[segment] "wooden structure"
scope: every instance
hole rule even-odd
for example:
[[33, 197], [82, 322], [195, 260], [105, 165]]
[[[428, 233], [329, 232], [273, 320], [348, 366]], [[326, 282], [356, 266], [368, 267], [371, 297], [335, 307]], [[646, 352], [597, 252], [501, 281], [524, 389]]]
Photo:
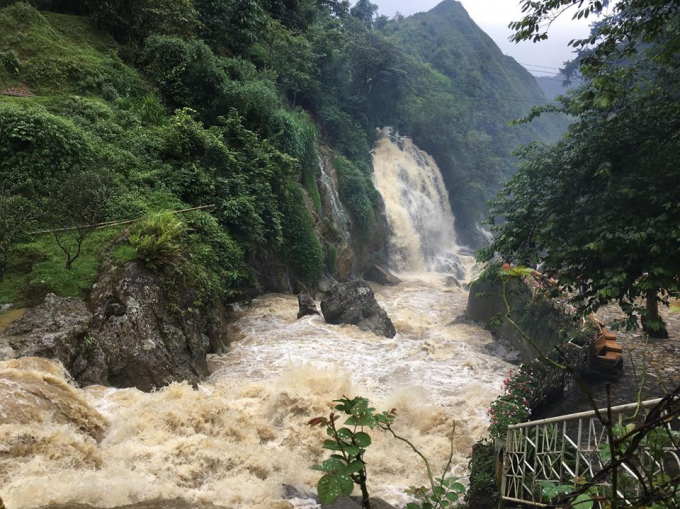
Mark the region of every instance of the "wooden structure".
[[594, 315], [590, 315], [599, 328], [599, 333], [596, 339], [590, 346], [590, 361], [591, 367], [600, 370], [608, 371], [623, 367], [622, 347], [616, 340], [616, 334], [608, 330], [600, 320]]

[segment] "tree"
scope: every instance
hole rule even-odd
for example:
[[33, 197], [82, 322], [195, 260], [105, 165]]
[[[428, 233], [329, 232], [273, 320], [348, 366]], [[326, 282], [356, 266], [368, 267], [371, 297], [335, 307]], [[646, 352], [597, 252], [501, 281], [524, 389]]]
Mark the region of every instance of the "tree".
[[86, 0], [86, 4], [95, 23], [109, 31], [113, 36], [120, 40], [131, 40], [140, 43], [150, 35], [156, 34], [186, 36], [191, 37], [198, 26], [198, 15], [191, 0]]
[[200, 21], [203, 25], [202, 34], [205, 39], [218, 47], [223, 47], [236, 54], [245, 54], [250, 46], [257, 40], [265, 26], [268, 18], [259, 1], [255, 0], [194, 0], [193, 4], [198, 12]]
[[[586, 81], [575, 93], [561, 99], [560, 106], [535, 109], [526, 121], [546, 111], [561, 111], [577, 118], [562, 141], [551, 147], [533, 144], [517, 152], [524, 161], [518, 173], [506, 184], [493, 205], [492, 215], [504, 218], [491, 248], [481, 251], [480, 259], [488, 260], [496, 253], [518, 264], [543, 263], [543, 270], [559, 279], [558, 289], [574, 292], [571, 299], [585, 314], [611, 301], [617, 301], [628, 315], [628, 326], [636, 325], [636, 311], [642, 315], [644, 328], [652, 335], [666, 336], [665, 326], [658, 313], [658, 304], [680, 295], [680, 194], [676, 185], [680, 178], [680, 61], [670, 57], [680, 44], [679, 6], [673, 2], [622, 0], [612, 6], [616, 15], [602, 20], [588, 40], [573, 43], [586, 48], [575, 65]], [[524, 3], [525, 19], [512, 25], [515, 40], [544, 40], [547, 36], [541, 26], [568, 6], [579, 5], [578, 18], [603, 8], [602, 2], [569, 0], [548, 0]], [[647, 301], [646, 311], [638, 304], [640, 298]]]
[[114, 191], [115, 185], [113, 175], [106, 170], [96, 171], [81, 171], [71, 175], [64, 181], [58, 192], [50, 197], [47, 209], [47, 222], [52, 225], [51, 231], [57, 244], [66, 256], [65, 268], [70, 270], [74, 262], [80, 257], [85, 239], [95, 230], [95, 225], [106, 218], [106, 207]]
[[25, 237], [35, 218], [35, 211], [31, 201], [20, 195], [10, 195], [5, 191], [4, 184], [0, 184], [0, 282], [2, 282], [6, 271], [8, 267], [11, 251], [13, 244]]
[[372, 25], [374, 16], [378, 10], [378, 6], [370, 2], [370, 0], [358, 0], [358, 2], [352, 7], [350, 12], [352, 16], [362, 21], [370, 28]]

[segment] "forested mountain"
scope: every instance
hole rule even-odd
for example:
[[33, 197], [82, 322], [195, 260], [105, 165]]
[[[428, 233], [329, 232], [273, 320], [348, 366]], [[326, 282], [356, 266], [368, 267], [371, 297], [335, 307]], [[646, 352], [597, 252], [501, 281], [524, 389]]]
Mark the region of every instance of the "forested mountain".
[[559, 73], [553, 76], [544, 76], [534, 77], [541, 88], [546, 97], [550, 100], [554, 100], [559, 95], [564, 95], [567, 91], [581, 85], [581, 78], [574, 78], [570, 79], [568, 85], [564, 86], [565, 82], [567, 79], [565, 75], [561, 73]]
[[419, 95], [397, 125], [413, 137], [417, 143], [432, 153], [440, 166], [452, 195], [452, 203], [462, 233], [483, 215], [489, 192], [514, 171], [515, 163], [510, 154], [518, 146], [535, 140], [555, 141], [567, 127], [566, 117], [545, 117], [529, 125], [508, 126], [511, 121], [526, 115], [532, 106], [547, 104], [547, 100], [531, 74], [512, 58], [504, 55], [491, 38], [477, 26], [458, 1], [445, 0], [429, 12], [390, 22], [385, 29], [386, 33], [400, 42], [418, 62], [426, 64], [431, 82], [439, 77], [445, 91], [439, 94], [426, 85], [418, 87]]
[[[557, 138], [565, 124], [558, 117], [528, 126], [510, 127], [508, 122], [547, 101], [529, 73], [502, 52], [471, 20], [458, 2], [447, 0], [430, 12], [400, 20], [376, 16], [374, 5], [362, 0], [353, 7], [340, 0], [78, 0], [35, 0], [32, 4], [0, 0], [0, 125], [0, 152], [3, 266], [2, 301], [14, 301], [51, 291], [68, 294], [86, 293], [98, 269], [102, 248], [121, 234], [122, 227], [93, 232], [85, 228], [60, 232], [64, 227], [147, 216], [113, 252], [122, 261], [134, 256], [196, 288], [200, 301], [231, 300], [268, 289], [284, 289], [292, 280], [313, 286], [323, 273], [337, 274], [337, 254], [342, 241], [332, 225], [324, 224], [318, 153], [334, 168], [341, 200], [351, 216], [355, 271], [380, 250], [381, 229], [380, 198], [372, 184], [370, 151], [379, 126], [393, 125], [432, 153], [443, 169], [461, 233], [470, 232], [486, 210], [485, 202], [515, 167], [511, 152], [518, 143]], [[159, 212], [211, 205], [215, 207], [183, 216], [153, 215]], [[286, 273], [285, 284], [270, 279], [270, 273]], [[50, 230], [52, 235], [26, 235], [33, 230]]]

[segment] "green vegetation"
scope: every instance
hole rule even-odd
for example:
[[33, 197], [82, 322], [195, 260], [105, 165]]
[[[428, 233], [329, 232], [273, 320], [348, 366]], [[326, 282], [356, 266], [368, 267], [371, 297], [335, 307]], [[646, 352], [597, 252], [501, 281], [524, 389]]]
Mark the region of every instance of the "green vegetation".
[[50, 234], [37, 235], [29, 242], [16, 244], [13, 249], [14, 253], [10, 258], [4, 280], [0, 287], [0, 303], [13, 303], [17, 305], [34, 305], [39, 303], [47, 293], [56, 293], [63, 296], [85, 297], [96, 279], [99, 268], [103, 260], [102, 250], [121, 234], [121, 228], [111, 228], [103, 230], [95, 230], [84, 245], [78, 262], [73, 264], [72, 270], [66, 270], [64, 266], [64, 255]]
[[[204, 300], [235, 299], [260, 291], [259, 282], [272, 280], [266, 273], [290, 269], [297, 280], [313, 286], [327, 267], [334, 271], [336, 252], [321, 249], [328, 239], [317, 239], [311, 215], [322, 210], [317, 183], [319, 143], [332, 146], [342, 200], [350, 212], [356, 237], [371, 237], [379, 197], [371, 181], [370, 149], [378, 126], [392, 124], [430, 148], [459, 192], [453, 194], [473, 223], [484, 209], [480, 199], [497, 186], [501, 167], [511, 168], [510, 148], [515, 143], [506, 122], [529, 109], [506, 110], [491, 122], [491, 116], [470, 118], [483, 94], [467, 87], [428, 56], [428, 44], [413, 44], [422, 28], [377, 16], [370, 1], [351, 7], [345, 2], [304, 0], [288, 3], [253, 0], [115, 1], [35, 0], [30, 3], [2, 0], [0, 14], [0, 90], [15, 89], [28, 97], [0, 97], [0, 167], [6, 199], [33, 204], [22, 215], [36, 224], [30, 228], [52, 231], [69, 276], [78, 281], [55, 292], [74, 294], [91, 282], [90, 272], [82, 275], [79, 265], [97, 264], [101, 257], [89, 258], [95, 239], [91, 224], [137, 218], [191, 207], [214, 205], [211, 221], [198, 214], [176, 219], [187, 226], [176, 242], [182, 248], [170, 257], [165, 223], [160, 234], [131, 233], [137, 257], [158, 270], [177, 255], [183, 279], [191, 280]], [[516, 87], [533, 86], [526, 71], [518, 81], [501, 53], [489, 57], [508, 73], [493, 82], [497, 97], [489, 112], [508, 102], [503, 93], [509, 79]], [[445, 48], [461, 42], [450, 35], [461, 28], [450, 20], [435, 27]], [[476, 74], [474, 59], [451, 53], [462, 74]], [[26, 232], [27, 227], [2, 234], [10, 240], [6, 265], [12, 266], [12, 248]], [[117, 246], [113, 254], [116, 264], [131, 257], [129, 246]], [[534, 89], [525, 98], [534, 105], [543, 102]]]
[[495, 509], [498, 507], [499, 491], [496, 481], [496, 451], [493, 443], [480, 440], [473, 445], [472, 454], [468, 467], [470, 472], [468, 489], [465, 495], [465, 503], [469, 509]]
[[[627, 325], [634, 328], [639, 314], [647, 331], [654, 336], [667, 335], [657, 307], [680, 295], [680, 256], [680, 203], [676, 184], [680, 179], [680, 140], [677, 135], [680, 124], [680, 67], [676, 58], [680, 35], [680, 8], [674, 3], [628, 0], [616, 2], [614, 11], [619, 13], [600, 22], [587, 42], [595, 44], [571, 66], [584, 76], [584, 84], [548, 110], [566, 112], [577, 119], [565, 137], [554, 146], [532, 144], [517, 152], [523, 162], [520, 170], [505, 186], [493, 205], [493, 215], [504, 218], [493, 246], [481, 254], [484, 261], [496, 254], [517, 264], [543, 263], [546, 274], [560, 274], [556, 291], [567, 289], [579, 311], [585, 315], [614, 300], [628, 315]], [[543, 38], [542, 22], [553, 10], [577, 3], [552, 1], [528, 6], [526, 18], [515, 25], [517, 39]], [[587, 2], [578, 15], [597, 12], [600, 2]], [[534, 111], [530, 119], [544, 112], [545, 108]], [[639, 303], [639, 298], [647, 300], [646, 310]]]
[[366, 167], [363, 172], [358, 166], [354, 164], [346, 158], [342, 157], [337, 157], [332, 161], [337, 174], [340, 198], [349, 210], [360, 231], [363, 235], [367, 235], [370, 231], [372, 221], [374, 217], [374, 212], [378, 197], [377, 192], [373, 186]]
[[171, 213], [166, 212], [151, 215], [135, 224], [129, 237], [130, 245], [134, 248], [137, 258], [150, 268], [156, 270], [177, 265], [181, 261], [182, 251], [182, 241], [185, 237], [186, 229], [184, 223]]
[[323, 448], [332, 452], [331, 456], [320, 465], [315, 465], [310, 468], [324, 473], [316, 487], [322, 504], [327, 505], [334, 503], [342, 494], [350, 496], [356, 483], [361, 488], [362, 508], [371, 509], [371, 502], [367, 487], [367, 463], [363, 458], [372, 442], [371, 436], [366, 432], [377, 428], [388, 433], [394, 438], [407, 444], [422, 460], [426, 467], [430, 488], [410, 486], [406, 492], [419, 502], [407, 503], [407, 509], [444, 509], [453, 506], [465, 492], [465, 488], [456, 477], [447, 477], [454, 451], [453, 447], [454, 429], [451, 436], [451, 448], [449, 457], [441, 478], [434, 478], [429, 461], [410, 441], [396, 434], [392, 427], [397, 413], [396, 409], [376, 413], [375, 408], [369, 407], [369, 400], [361, 397], [350, 399], [344, 397], [335, 401], [335, 409], [342, 412], [349, 417], [343, 422], [344, 427], [339, 427], [341, 416], [333, 412], [327, 417], [315, 417], [307, 423], [312, 427], [318, 426], [326, 428], [326, 434], [331, 438], [324, 441]]

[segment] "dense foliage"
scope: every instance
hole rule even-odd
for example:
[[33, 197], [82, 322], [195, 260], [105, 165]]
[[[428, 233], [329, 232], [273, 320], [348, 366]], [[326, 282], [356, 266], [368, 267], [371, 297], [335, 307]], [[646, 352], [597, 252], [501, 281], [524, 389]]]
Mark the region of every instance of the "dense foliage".
[[[553, 147], [531, 144], [517, 153], [524, 161], [520, 171], [506, 185], [494, 204], [493, 213], [504, 218], [494, 245], [482, 256], [486, 260], [496, 252], [518, 264], [543, 263], [543, 271], [559, 276], [559, 289], [572, 290], [573, 302], [586, 314], [609, 301], [618, 301], [629, 314], [629, 325], [634, 325], [639, 311], [649, 332], [662, 335], [665, 331], [657, 309], [659, 301], [668, 305], [669, 298], [680, 295], [680, 195], [676, 186], [680, 176], [680, 62], [677, 51], [680, 40], [680, 7], [674, 2], [625, 0], [612, 5], [617, 14], [599, 21], [589, 42], [595, 45], [585, 51], [574, 65], [584, 77], [585, 85], [562, 100], [558, 109], [578, 118], [564, 139]], [[518, 38], [543, 37], [537, 24], [555, 8], [580, 2], [539, 2], [516, 28]], [[601, 8], [600, 2], [589, 2], [579, 15]], [[647, 298], [647, 310], [640, 309], [637, 300]]]
[[[378, 17], [374, 4], [362, 1], [353, 6], [342, 0], [180, 0], [86, 0], [33, 0], [28, 3], [0, 0], [0, 91], [16, 91], [28, 97], [0, 98], [0, 166], [6, 198], [27, 200], [35, 207], [25, 212], [38, 230], [141, 217], [165, 211], [210, 205], [214, 223], [201, 222], [209, 241], [196, 233], [193, 214], [176, 218], [186, 223], [179, 258], [204, 264], [205, 273], [195, 279], [215, 298], [233, 299], [256, 292], [263, 273], [283, 270], [298, 281], [313, 285], [324, 272], [335, 269], [337, 250], [332, 240], [319, 238], [313, 215], [321, 212], [321, 198], [317, 185], [319, 143], [332, 146], [341, 199], [350, 213], [357, 242], [371, 237], [380, 197], [372, 184], [370, 151], [378, 126], [394, 125], [433, 152], [445, 171], [462, 227], [473, 225], [484, 210], [484, 199], [512, 169], [511, 147], [538, 132], [532, 127], [509, 128], [506, 123], [545, 101], [529, 74], [501, 54], [454, 2], [447, 2], [426, 22]], [[86, 248], [90, 229], [77, 229], [56, 237], [75, 275], [79, 263], [97, 264], [100, 260]], [[33, 279], [34, 264], [6, 263], [13, 289]], [[74, 194], [76, 179], [89, 174], [97, 185]], [[73, 207], [75, 199], [99, 203], [99, 207]], [[10, 245], [21, 239], [10, 231]], [[444, 53], [431, 55], [436, 44]], [[559, 130], [554, 122], [546, 132]]]

